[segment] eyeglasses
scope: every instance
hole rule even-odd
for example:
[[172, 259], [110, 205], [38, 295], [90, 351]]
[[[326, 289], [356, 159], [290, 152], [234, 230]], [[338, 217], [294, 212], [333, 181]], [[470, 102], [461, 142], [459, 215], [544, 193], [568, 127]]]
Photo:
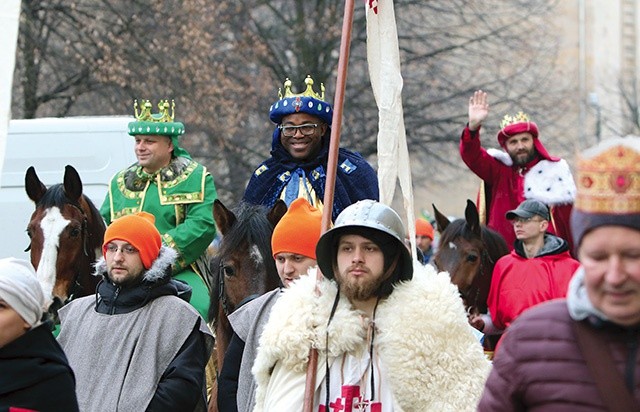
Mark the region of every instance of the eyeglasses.
[[105, 248], [108, 254], [109, 253], [114, 254], [118, 252], [119, 251], [123, 253], [121, 254], [128, 255], [133, 255], [139, 253], [138, 249], [129, 244], [126, 244], [121, 247], [119, 247], [115, 244], [113, 243], [109, 243]]
[[314, 124], [308, 123], [310, 124], [304, 124], [296, 126], [286, 126], [280, 125], [279, 127], [283, 136], [287, 137], [291, 137], [295, 136], [297, 130], [299, 130], [303, 136], [309, 136], [313, 134], [318, 126], [318, 124]]
[[518, 224], [518, 223], [522, 224], [532, 222], [540, 222], [543, 220], [539, 219], [534, 219], [534, 217], [530, 217], [526, 218], [517, 217], [511, 220], [512, 225]]

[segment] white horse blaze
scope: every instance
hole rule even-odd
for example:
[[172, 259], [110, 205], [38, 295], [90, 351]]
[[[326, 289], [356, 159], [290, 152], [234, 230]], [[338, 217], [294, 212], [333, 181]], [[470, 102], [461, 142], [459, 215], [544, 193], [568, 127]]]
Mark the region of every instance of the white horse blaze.
[[257, 245], [253, 244], [250, 247], [250, 252], [249, 254], [252, 260], [256, 265], [260, 265], [264, 263], [263, 258]]
[[52, 207], [44, 212], [44, 216], [40, 223], [40, 226], [43, 233], [43, 245], [41, 257], [38, 264], [37, 277], [42, 286], [46, 298], [49, 299], [47, 306], [50, 304], [53, 297], [53, 289], [56, 279], [56, 263], [57, 259], [60, 235], [70, 221], [64, 217], [58, 207]]

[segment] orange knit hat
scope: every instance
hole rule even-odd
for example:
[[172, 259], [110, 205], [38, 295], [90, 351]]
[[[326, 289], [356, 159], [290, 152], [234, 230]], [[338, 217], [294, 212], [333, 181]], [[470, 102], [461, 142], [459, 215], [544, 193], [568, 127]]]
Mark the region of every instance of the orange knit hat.
[[311, 258], [316, 260], [316, 246], [321, 234], [321, 224], [322, 214], [318, 209], [310, 205], [306, 199], [302, 198], [298, 198], [292, 202], [287, 211], [276, 226], [273, 233], [271, 241], [273, 256], [283, 252], [297, 254]]
[[126, 241], [138, 250], [145, 269], [149, 269], [154, 261], [158, 256], [162, 245], [161, 236], [155, 225], [155, 216], [146, 212], [140, 212], [135, 214], [123, 216], [115, 220], [108, 226], [104, 235], [103, 253], [106, 257], [106, 245], [113, 240], [119, 240]]
[[434, 229], [432, 225], [426, 220], [419, 217], [416, 221], [415, 225], [416, 229], [416, 235], [429, 237], [432, 241], [434, 238]]

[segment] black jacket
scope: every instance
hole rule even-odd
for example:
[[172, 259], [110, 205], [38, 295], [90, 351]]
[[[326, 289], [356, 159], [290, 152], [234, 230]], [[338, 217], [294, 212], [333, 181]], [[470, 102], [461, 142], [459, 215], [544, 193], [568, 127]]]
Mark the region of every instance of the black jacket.
[[0, 348], [0, 411], [5, 412], [11, 407], [18, 407], [35, 410], [42, 412], [53, 411], [67, 411], [72, 412], [79, 411], [75, 391], [75, 378], [64, 353], [50, 331], [50, 325], [45, 323], [29, 331], [15, 340]]
[[[161, 378], [156, 391], [147, 409], [149, 411], [191, 411], [198, 410], [206, 404], [206, 380], [204, 371], [210, 352], [207, 346], [203, 335], [200, 331], [200, 324], [196, 324], [185, 342], [167, 368]], [[163, 247], [159, 257], [154, 264], [145, 274], [140, 283], [127, 288], [118, 287], [109, 281], [106, 274], [106, 264], [102, 258], [96, 265], [96, 274], [104, 277], [98, 285], [96, 296], [96, 311], [105, 314], [119, 314], [128, 313], [144, 306], [154, 299], [163, 296], [176, 296], [188, 302], [191, 296], [191, 288], [187, 283], [171, 278], [171, 264], [163, 264], [163, 258], [167, 258], [167, 248]]]

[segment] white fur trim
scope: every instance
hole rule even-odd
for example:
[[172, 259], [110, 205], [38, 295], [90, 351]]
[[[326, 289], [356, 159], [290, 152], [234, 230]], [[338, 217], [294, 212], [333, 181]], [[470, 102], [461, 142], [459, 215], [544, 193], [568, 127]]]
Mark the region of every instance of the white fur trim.
[[513, 162], [511, 158], [508, 153], [502, 150], [493, 148], [490, 148], [486, 150], [488, 154], [497, 160], [498, 160], [502, 163], [508, 166], [512, 166]]
[[[490, 367], [479, 344], [469, 328], [466, 315], [458, 291], [451, 283], [447, 273], [438, 273], [430, 266], [415, 263], [413, 280], [398, 285], [390, 296], [379, 304], [375, 321], [379, 331], [376, 339], [381, 359], [387, 371], [387, 382], [391, 387], [398, 409], [409, 411], [437, 410], [442, 411], [474, 411]], [[324, 360], [326, 324], [336, 292], [335, 283], [323, 279], [319, 285], [321, 296], [315, 295], [315, 274], [301, 279], [285, 291], [273, 308], [272, 314], [261, 338], [257, 357], [252, 371], [258, 385], [256, 393], [256, 411], [262, 410], [268, 384], [277, 362], [277, 373], [283, 370], [297, 380], [305, 374], [309, 350], [312, 345], [319, 349], [319, 360]], [[366, 349], [366, 334], [359, 315], [343, 296], [329, 328], [329, 358], [334, 358], [345, 352], [357, 353]], [[324, 367], [320, 362], [319, 371]], [[317, 379], [323, 378], [320, 372]]]
[[554, 162], [547, 160], [541, 160], [524, 175], [524, 182], [525, 198], [538, 200], [550, 205], [568, 204], [574, 202], [576, 191], [576, 186], [569, 166], [565, 160], [561, 159], [560, 161]]
[[[154, 260], [152, 265], [144, 275], [144, 280], [153, 282], [165, 277], [167, 268], [173, 264], [177, 257], [177, 253], [173, 248], [163, 245], [160, 250], [158, 257]], [[94, 276], [106, 276], [107, 270], [106, 262], [103, 255], [96, 261], [95, 265]]]

